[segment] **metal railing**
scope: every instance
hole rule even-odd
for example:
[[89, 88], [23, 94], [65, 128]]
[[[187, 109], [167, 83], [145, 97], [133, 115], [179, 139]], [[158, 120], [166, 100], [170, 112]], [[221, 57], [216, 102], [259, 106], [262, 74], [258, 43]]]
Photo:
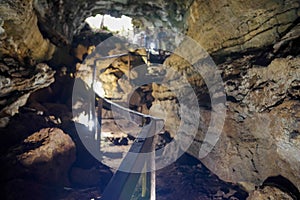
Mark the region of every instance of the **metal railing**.
[[[111, 106], [125, 114], [135, 115], [141, 118], [141, 121], [145, 122], [141, 131], [133, 143], [129, 151], [132, 154], [127, 153], [120, 165], [119, 168], [113, 176], [103, 193], [101, 200], [130, 200], [139, 182], [140, 178], [142, 178], [142, 188], [141, 195], [142, 199], [156, 200], [155, 189], [155, 149], [156, 135], [158, 131], [163, 128], [164, 120], [153, 116], [144, 114], [124, 107], [106, 98], [102, 97], [98, 104], [98, 114], [96, 114], [95, 108], [91, 110], [92, 116], [96, 122], [100, 114], [100, 120], [98, 120], [101, 124], [101, 112], [103, 103], [109, 104]], [[130, 53], [126, 53], [111, 56], [102, 57], [94, 61], [95, 63], [100, 60], [115, 58], [128, 55], [129, 56], [128, 60], [130, 61], [130, 56], [149, 56]], [[151, 151], [151, 159], [147, 161], [143, 158], [143, 153], [146, 153]], [[95, 130], [95, 137], [100, 142], [101, 135], [101, 130]], [[97, 66], [95, 65], [93, 72], [93, 77], [92, 88], [95, 83]], [[130, 62], [128, 62], [129, 72], [130, 70]], [[126, 171], [122, 170], [126, 167]], [[150, 170], [144, 170], [146, 169], [152, 169]]]
[[[138, 184], [140, 177], [143, 179], [142, 184], [142, 191], [140, 196], [145, 199], [155, 200], [156, 197], [155, 192], [155, 136], [157, 121], [152, 119], [149, 124], [145, 125], [142, 130], [140, 135], [151, 135], [150, 137], [144, 138], [137, 138], [130, 148], [129, 152], [134, 153], [129, 156], [127, 154], [120, 165], [119, 169], [123, 169], [126, 168], [126, 172], [119, 170], [115, 173], [105, 190], [101, 199], [104, 200], [127, 200], [131, 199], [134, 192]], [[149, 160], [151, 162], [146, 162], [143, 155], [143, 153], [151, 152], [153, 155], [153, 159]], [[152, 168], [152, 171], [145, 171], [145, 168]], [[144, 166], [148, 165], [148, 167]]]

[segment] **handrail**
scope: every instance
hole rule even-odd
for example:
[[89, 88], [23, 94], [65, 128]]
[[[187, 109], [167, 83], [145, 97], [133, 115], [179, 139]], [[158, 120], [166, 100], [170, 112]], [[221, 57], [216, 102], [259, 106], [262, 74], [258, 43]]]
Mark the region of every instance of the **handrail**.
[[[95, 90], [95, 86], [96, 74], [96, 67], [94, 67], [93, 72], [93, 76], [92, 87], [95, 93], [100, 97], [106, 102], [111, 105], [115, 106], [117, 108], [130, 113], [133, 114], [135, 114], [141, 117], [147, 118], [151, 118], [158, 121], [164, 121], [163, 119], [159, 118], [149, 115], [144, 114], [124, 107], [106, 98], [101, 94], [97, 93], [97, 90]], [[100, 59], [103, 60], [112, 58], [117, 57], [115, 58], [127, 55], [132, 55], [130, 51], [129, 53], [118, 54], [110, 56], [101, 57]], [[145, 56], [143, 55], [138, 55], [134, 54], [134, 56]]]
[[144, 118], [148, 118], [158, 121], [163, 121], [164, 123], [164, 119], [160, 118], [150, 115], [141, 113], [137, 111], [133, 110], [130, 109], [122, 106], [110, 100], [109, 100], [106, 98], [101, 97], [104, 101], [111, 105], [115, 106], [117, 108], [130, 113], [133, 114], [135, 114], [139, 116]]
[[[129, 151], [129, 152], [133, 152], [136, 154], [127, 154], [120, 165], [119, 170], [114, 175], [108, 184], [106, 188], [103, 193], [101, 200], [130, 200], [134, 192], [139, 180], [140, 176], [144, 173], [150, 178], [152, 172], [143, 172], [144, 166], [152, 163], [147, 163], [143, 157], [143, 152], [149, 152], [153, 149], [153, 145], [154, 136], [148, 138], [144, 142], [137, 141], [133, 143]], [[141, 132], [146, 132], [150, 134], [154, 133], [156, 128], [155, 125], [155, 121], [151, 121], [148, 125], [144, 126]], [[153, 185], [147, 185], [151, 188], [148, 192], [148, 197], [154, 199], [153, 195], [156, 195], [151, 192]], [[126, 169], [127, 172], [122, 171], [122, 169]], [[153, 158], [152, 162], [155, 162]], [[141, 173], [137, 173], [138, 170]], [[155, 152], [152, 153], [155, 154]]]
[[[132, 145], [129, 151], [136, 154], [127, 154], [118, 168], [122, 170], [118, 170], [111, 179], [103, 193], [101, 200], [130, 200], [134, 192], [140, 178], [143, 173], [149, 178], [147, 182], [149, 190], [147, 194], [150, 200], [155, 199], [155, 182], [151, 183], [150, 179], [154, 179], [152, 178], [155, 177], [155, 172], [143, 172], [144, 166], [148, 164], [151, 168], [155, 169], [155, 145], [153, 145], [155, 134], [157, 131], [157, 122], [164, 122], [164, 120], [159, 118], [148, 115], [126, 108], [107, 99], [103, 98], [103, 100], [110, 104], [111, 106], [115, 106], [122, 110], [145, 118], [149, 118], [150, 120], [149, 124], [145, 125], [142, 129], [140, 133], [137, 138]], [[151, 159], [150, 163], [145, 163], [146, 161], [143, 157], [143, 152], [152, 152], [153, 156]], [[125, 172], [121, 169], [126, 169], [127, 172]], [[138, 138], [142, 138], [144, 140], [141, 140]]]
[[[97, 59], [94, 60], [94, 63], [98, 62], [96, 61], [103, 60], [113, 58], [119, 58], [119, 57], [128, 55], [129, 56], [133, 54], [131, 52], [127, 52], [127, 53], [118, 54], [114, 55], [101, 57]], [[95, 63], [93, 70], [93, 77], [91, 86], [93, 91], [97, 93], [97, 91], [95, 89], [96, 71], [97, 68]], [[89, 118], [90, 120], [93, 119], [94, 119], [94, 124], [97, 124], [96, 112], [95, 112], [94, 108], [92, 108], [94, 106], [91, 106], [91, 115]], [[95, 126], [95, 136], [93, 137], [101, 139], [98, 136], [98, 128], [99, 127]], [[109, 102], [106, 98], [99, 94], [96, 94], [101, 97], [108, 102]], [[141, 55], [133, 55], [136, 56], [143, 56]], [[114, 103], [112, 102], [110, 100], [110, 103]], [[117, 107], [118, 107], [116, 103], [115, 105]]]
[[136, 57], [141, 56], [141, 57], [143, 56], [147, 56], [149, 55], [137, 54], [135, 53], [137, 52], [127, 52], [129, 53], [116, 54], [108, 56], [101, 57], [97, 59], [96, 60], [96, 61], [101, 60], [109, 59], [113, 58], [117, 58], [119, 57], [128, 55], [133, 56], [138, 56]]
[[[136, 140], [132, 145], [129, 152], [134, 152], [137, 154], [133, 157], [127, 154], [120, 165], [119, 169], [124, 167], [130, 171], [141, 172], [139, 173], [132, 173], [120, 171], [118, 170], [114, 175], [105, 190], [101, 199], [104, 200], [129, 200], [134, 192], [139, 179], [143, 171], [145, 164], [150, 164], [151, 167], [155, 166], [155, 145], [153, 145], [154, 140], [157, 129], [158, 122], [164, 124], [164, 120], [160, 118], [138, 112], [122, 106], [106, 98], [100, 94], [95, 90], [96, 70], [97, 67], [94, 67], [93, 71], [93, 75], [92, 88], [97, 95], [104, 101], [114, 107], [123, 111], [127, 113], [134, 114], [138, 116], [143, 118], [150, 119], [149, 124], [144, 126], [141, 131], [137, 138], [142, 138], [144, 139], [141, 143], [140, 140]], [[119, 54], [110, 56], [102, 57], [94, 61], [103, 60], [112, 58], [116, 58], [127, 55], [130, 56], [148, 56], [146, 55], [137, 55], [130, 52], [129, 53]], [[147, 161], [142, 159], [140, 152], [153, 152], [153, 157], [149, 163], [143, 163]], [[155, 186], [150, 183], [150, 192], [148, 196], [151, 200], [155, 199]], [[146, 173], [149, 179], [155, 177], [154, 171]], [[95, 111], [94, 113], [94, 119], [96, 120]], [[163, 128], [163, 126], [158, 128]], [[96, 132], [97, 135], [97, 129]]]

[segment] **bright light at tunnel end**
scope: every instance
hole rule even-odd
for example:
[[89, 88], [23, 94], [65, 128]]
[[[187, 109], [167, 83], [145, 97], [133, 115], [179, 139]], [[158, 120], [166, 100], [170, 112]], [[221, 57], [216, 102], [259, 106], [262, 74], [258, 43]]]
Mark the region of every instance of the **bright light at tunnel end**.
[[123, 36], [127, 36], [133, 33], [133, 29], [132, 18], [131, 18], [127, 16], [123, 15], [119, 18], [113, 17], [109, 15], [104, 15], [96, 14], [98, 15], [89, 17], [85, 20], [93, 30], [98, 30], [102, 28], [101, 26], [106, 27], [109, 31], [116, 32]]
[[[180, 43], [170, 40], [165, 42], [173, 43], [173, 47], [165, 50], [177, 55], [189, 62], [194, 71], [200, 74], [204, 80], [208, 89], [211, 100], [211, 120], [202, 144], [199, 147], [199, 159], [205, 158], [211, 152], [218, 141], [222, 131], [226, 115], [226, 98], [223, 81], [217, 67], [207, 52], [203, 49], [199, 43], [187, 36], [179, 33], [175, 33], [171, 30], [166, 30], [176, 38], [181, 38]], [[180, 105], [180, 111], [181, 120], [180, 125], [177, 131], [177, 136], [168, 144], [164, 147], [160, 149], [155, 158], [156, 165], [155, 169], [146, 169], [149, 171], [161, 169], [173, 163], [191, 146], [198, 131], [200, 119], [200, 109], [198, 103], [197, 96], [193, 88], [187, 80], [186, 76], [182, 76], [180, 85], [172, 85], [172, 81], [168, 75], [173, 74], [178, 77], [179, 72], [171, 67], [161, 66], [167, 73], [158, 79], [163, 80], [156, 83], [160, 84], [168, 84], [176, 96]], [[78, 134], [83, 143], [92, 155], [99, 160], [103, 157], [103, 153], [100, 148], [100, 144], [95, 146], [87, 139], [85, 130], [77, 128]], [[115, 36], [112, 36], [98, 45], [92, 55], [100, 56], [100, 52], [109, 52], [110, 48], [114, 48], [116, 43], [120, 43], [120, 39]], [[88, 100], [90, 94], [77, 85], [76, 80], [74, 86], [72, 97], [74, 103], [79, 96], [85, 94]], [[137, 77], [138, 86], [146, 84], [152, 83], [154, 79], [150, 79], [145, 76]], [[92, 90], [104, 98], [104, 91], [99, 83]], [[152, 159], [151, 153], [138, 153], [143, 157], [145, 161]], [[138, 173], [125, 168], [118, 168], [119, 171]], [[73, 109], [73, 116], [80, 116], [78, 109]], [[144, 65], [135, 67], [138, 70], [148, 66]], [[88, 126], [95, 126], [95, 124], [91, 124], [87, 121]], [[184, 91], [178, 91], [184, 86]], [[185, 98], [190, 94], [192, 98]], [[127, 40], [124, 45], [130, 43]], [[115, 119], [117, 125], [119, 120]], [[119, 79], [127, 78], [123, 76]], [[86, 109], [85, 113], [90, 112]], [[114, 165], [109, 167], [115, 168]], [[193, 117], [186, 116], [187, 114]]]

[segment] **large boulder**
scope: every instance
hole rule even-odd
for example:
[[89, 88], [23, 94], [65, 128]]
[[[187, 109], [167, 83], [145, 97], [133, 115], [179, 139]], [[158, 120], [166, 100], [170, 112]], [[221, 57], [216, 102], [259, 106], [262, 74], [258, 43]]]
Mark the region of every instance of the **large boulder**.
[[47, 128], [41, 130], [37, 132], [25, 139], [23, 145], [26, 149], [23, 153], [17, 156], [20, 163], [28, 170], [30, 174], [41, 182], [46, 183], [63, 185], [68, 183], [68, 171], [75, 160], [75, 145], [71, 138], [61, 130], [57, 128]]
[[7, 173], [2, 178], [5, 180], [15, 179], [17, 177], [22, 178], [26, 177], [31, 180], [35, 180], [40, 183], [44, 184], [57, 185], [61, 186], [69, 184], [68, 176], [68, 172], [76, 157], [75, 145], [71, 138], [61, 130], [57, 128], [44, 128], [26, 138], [22, 144], [12, 149], [9, 154], [1, 157], [7, 163], [2, 167], [6, 168]]

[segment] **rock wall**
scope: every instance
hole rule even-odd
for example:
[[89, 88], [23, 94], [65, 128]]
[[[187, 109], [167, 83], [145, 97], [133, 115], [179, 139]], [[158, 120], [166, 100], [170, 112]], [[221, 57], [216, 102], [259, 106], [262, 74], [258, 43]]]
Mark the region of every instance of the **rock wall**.
[[[299, 98], [297, 93], [292, 92], [296, 83], [299, 79], [300, 72], [299, 63], [299, 58], [283, 58], [275, 59], [268, 67], [256, 66], [246, 70], [242, 69], [235, 63], [231, 63], [235, 68], [237, 78], [233, 79], [225, 76], [225, 89], [228, 97], [227, 108], [227, 114], [223, 130], [220, 138], [214, 149], [206, 158], [202, 159], [203, 163], [224, 180], [232, 182], [241, 182], [249, 190], [254, 189], [254, 186], [261, 185], [268, 177], [280, 175], [284, 176], [292, 182], [299, 188], [299, 161], [300, 157], [298, 156], [300, 139], [299, 134]], [[202, 127], [189, 152], [198, 157], [199, 148], [207, 127], [207, 125]], [[241, 61], [243, 69], [249, 61]], [[242, 182], [252, 183], [247, 184]]]
[[[249, 191], [262, 184], [268, 177], [281, 175], [290, 180], [300, 190], [299, 174], [300, 170], [299, 143], [299, 91], [295, 88], [299, 88], [300, 69], [299, 50], [299, 1], [203, 1], [195, 0], [191, 7], [188, 19], [189, 26], [187, 34], [201, 45], [218, 61], [218, 68], [221, 72], [227, 98], [226, 106], [227, 110], [225, 124], [219, 139], [213, 150], [208, 156], [201, 160], [205, 165], [222, 179], [231, 182], [239, 182]], [[189, 151], [194, 157], [199, 157], [199, 150], [203, 142], [213, 111], [208, 111], [209, 103], [209, 97], [205, 82], [199, 74], [190, 72], [189, 64], [176, 56], [172, 56], [165, 63], [180, 72], [187, 75], [197, 94], [201, 111], [200, 125], [199, 130]], [[171, 119], [168, 118], [167, 129], [174, 133], [179, 125], [181, 119], [175, 97], [168, 88], [160, 87], [154, 87], [153, 95], [156, 100], [153, 104], [158, 106], [151, 108], [154, 113], [166, 112]], [[194, 50], [186, 49], [192, 54]], [[287, 44], [285, 38], [289, 38]], [[176, 85], [176, 80], [172, 83]]]

